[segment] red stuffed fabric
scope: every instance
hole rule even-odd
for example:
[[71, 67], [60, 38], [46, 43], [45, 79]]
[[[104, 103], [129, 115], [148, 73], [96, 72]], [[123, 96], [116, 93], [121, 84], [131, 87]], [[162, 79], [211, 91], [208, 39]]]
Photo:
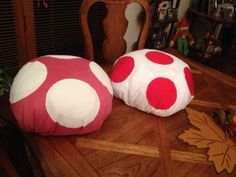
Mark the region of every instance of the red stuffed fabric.
[[10, 96], [11, 107], [17, 121], [21, 128], [27, 132], [34, 132], [46, 135], [61, 135], [84, 134], [99, 129], [111, 111], [112, 107], [112, 96], [113, 94], [109, 78], [99, 65], [79, 57], [69, 56], [43, 56], [31, 61], [22, 67], [15, 78], [11, 89]]

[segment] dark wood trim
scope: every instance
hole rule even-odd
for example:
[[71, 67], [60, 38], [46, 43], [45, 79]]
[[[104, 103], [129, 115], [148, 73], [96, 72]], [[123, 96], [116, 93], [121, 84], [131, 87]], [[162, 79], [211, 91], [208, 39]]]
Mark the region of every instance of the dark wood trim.
[[27, 54], [27, 60], [29, 60], [35, 57], [36, 57], [36, 48], [35, 31], [34, 19], [33, 8], [33, 0], [23, 0], [22, 2], [23, 8], [24, 18], [26, 26], [25, 31], [26, 44]]
[[24, 17], [22, 9], [22, 0], [14, 0], [13, 5], [14, 3], [15, 9], [16, 25], [18, 41], [19, 55], [19, 65], [22, 66], [25, 62], [26, 64], [27, 58], [27, 51], [25, 49], [26, 45], [25, 36], [25, 28]]
[[36, 57], [36, 48], [35, 35], [34, 22], [33, 15], [32, 0], [16, 0], [14, 1], [16, 17], [16, 23], [17, 33], [19, 44], [18, 42], [19, 50], [19, 59], [20, 57], [19, 65], [21, 66], [31, 59], [35, 57]]
[[204, 18], [212, 21], [215, 22], [226, 24], [230, 24], [232, 25], [236, 24], [236, 20], [234, 18], [230, 18], [216, 17], [212, 15], [204, 14], [206, 13], [195, 11], [197, 10], [190, 9], [190, 12], [196, 15], [198, 15], [198, 17]]

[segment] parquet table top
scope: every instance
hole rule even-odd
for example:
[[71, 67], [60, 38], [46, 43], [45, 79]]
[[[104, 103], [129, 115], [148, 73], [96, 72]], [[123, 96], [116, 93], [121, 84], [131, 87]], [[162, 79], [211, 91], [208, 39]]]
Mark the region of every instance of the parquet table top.
[[[142, 112], [127, 106], [120, 100], [114, 98], [112, 112], [100, 130], [86, 135], [77, 136], [55, 137], [45, 137], [38, 135], [32, 135], [31, 137], [38, 149], [37, 156], [46, 176], [55, 177], [236, 177], [236, 169], [230, 174], [224, 172], [217, 174], [212, 162], [207, 162], [206, 149], [198, 149], [185, 143], [177, 137], [190, 125], [187, 120], [186, 113], [184, 110], [166, 118], [160, 118], [156, 116]], [[188, 107], [201, 111], [210, 112], [215, 108], [236, 107], [236, 80], [230, 77], [180, 56], [171, 50], [166, 50], [177, 55], [189, 64], [193, 71], [194, 84], [195, 90], [195, 98]], [[105, 70], [110, 73], [111, 67], [104, 66]]]

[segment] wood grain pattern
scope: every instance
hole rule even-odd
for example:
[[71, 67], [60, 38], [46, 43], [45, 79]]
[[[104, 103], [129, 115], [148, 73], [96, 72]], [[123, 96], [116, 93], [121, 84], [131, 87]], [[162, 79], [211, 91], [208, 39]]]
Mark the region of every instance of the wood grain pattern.
[[200, 100], [196, 99], [193, 99], [190, 104], [191, 105], [195, 105], [205, 107], [217, 109], [222, 109], [229, 108], [236, 109], [236, 105], [230, 105], [232, 104], [227, 105], [223, 105], [220, 103], [213, 102], [209, 101]]
[[87, 18], [88, 20], [88, 14], [90, 7], [94, 4], [98, 2], [102, 2], [106, 4], [106, 7], [108, 11], [107, 16], [104, 21], [104, 30], [106, 38], [103, 44], [103, 52], [105, 61], [111, 63], [120, 56], [125, 53], [126, 49], [126, 43], [123, 38], [126, 31], [127, 25], [128, 27], [128, 22], [125, 16], [125, 10], [128, 4], [135, 2], [139, 3], [142, 7], [144, 11], [145, 15], [145, 20], [139, 36], [138, 42], [137, 49], [141, 49], [144, 48], [148, 33], [151, 22], [151, 10], [148, 1], [144, 0], [84, 0], [81, 5], [80, 14], [81, 23], [81, 27], [85, 43], [85, 57], [91, 60], [94, 60], [94, 51], [93, 44], [88, 23]]
[[47, 171], [48, 176], [54, 176], [63, 177], [61, 176], [74, 177], [78, 176], [81, 177], [100, 177], [100, 176], [97, 172], [86, 160], [80, 153], [77, 149], [72, 146], [72, 145], [66, 138], [62, 137], [53, 137], [55, 138], [49, 137], [46, 138], [38, 136], [35, 136], [34, 139], [40, 144], [39, 149], [42, 153], [42, 158], [43, 156], [44, 160], [49, 168], [43, 170]]
[[207, 164], [211, 164], [211, 162], [207, 161], [207, 155], [203, 154], [194, 153], [181, 151], [172, 150], [170, 151], [171, 157], [171, 159], [181, 161], [187, 162], [198, 163]]
[[116, 152], [129, 154], [140, 155], [150, 157], [160, 157], [159, 151], [158, 148], [145, 146], [139, 145], [130, 144], [124, 143], [116, 143], [107, 141], [95, 140], [83, 138], [77, 138], [77, 142], [76, 142], [75, 146], [80, 148], [90, 148], [102, 150], [112, 152]]
[[[37, 135], [33, 135], [33, 140], [39, 148], [38, 156], [47, 176], [60, 177], [69, 176], [78, 177], [82, 176], [119, 177], [198, 177], [232, 177], [236, 176], [236, 169], [230, 175], [226, 172], [217, 173], [212, 163], [207, 161], [206, 149], [198, 149], [190, 145], [177, 138], [182, 132], [190, 126], [187, 119], [187, 113], [183, 110], [166, 118], [162, 118], [139, 111], [126, 105], [120, 100], [114, 98], [112, 111], [108, 118], [100, 130], [91, 133], [86, 135], [61, 137], [44, 137]], [[224, 80], [227, 76], [215, 74], [215, 70], [210, 70], [206, 67], [201, 68], [198, 64], [191, 61], [189, 64], [196, 72], [193, 73], [195, 93], [195, 98], [188, 107], [209, 113], [216, 108], [235, 107], [236, 103], [236, 87], [232, 86], [236, 81], [232, 80], [230, 82]], [[111, 65], [104, 65], [104, 69], [109, 75], [111, 71]], [[184, 59], [188, 64], [188, 59]]]
[[112, 63], [123, 54], [125, 53], [126, 49], [126, 42], [123, 37], [125, 34], [128, 24], [128, 22], [125, 16], [126, 5], [121, 5], [107, 4], [106, 6], [108, 13], [107, 11], [107, 16], [103, 22], [104, 29], [105, 35], [106, 37], [104, 42], [103, 43], [103, 53], [105, 61], [109, 63]]

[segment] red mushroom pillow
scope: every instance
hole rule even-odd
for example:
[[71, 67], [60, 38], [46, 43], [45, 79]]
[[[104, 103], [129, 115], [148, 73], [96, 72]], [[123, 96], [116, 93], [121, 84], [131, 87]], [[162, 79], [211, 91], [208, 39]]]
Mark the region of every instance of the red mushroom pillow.
[[10, 93], [10, 101], [12, 110], [20, 127], [27, 132], [36, 132], [45, 135], [61, 135], [84, 134], [99, 129], [111, 111], [112, 107], [112, 98], [113, 92], [109, 78], [107, 75], [99, 65], [82, 58], [73, 56], [51, 55], [53, 56], [44, 56], [34, 59], [23, 66], [15, 77]]
[[117, 59], [113, 67], [111, 78], [113, 90], [116, 97], [121, 99], [128, 105], [149, 113], [152, 113], [158, 116], [165, 117], [173, 114], [180, 110], [184, 109], [186, 106], [193, 99], [194, 95], [193, 81], [190, 69], [188, 65], [173, 55], [157, 50], [144, 49], [125, 54]]

